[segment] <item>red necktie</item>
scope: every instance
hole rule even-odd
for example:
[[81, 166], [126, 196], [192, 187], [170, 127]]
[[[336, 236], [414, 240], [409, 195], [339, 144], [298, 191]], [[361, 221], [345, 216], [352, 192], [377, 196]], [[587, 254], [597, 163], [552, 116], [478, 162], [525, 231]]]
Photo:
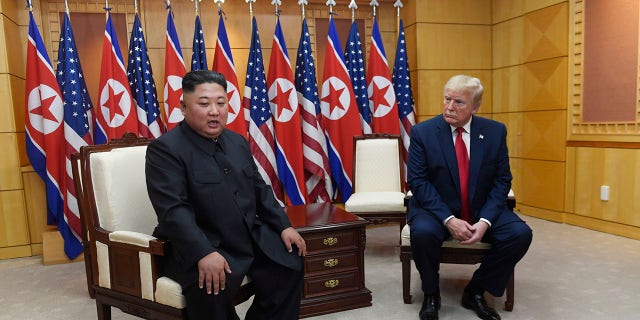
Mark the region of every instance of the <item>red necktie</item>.
[[469, 205], [468, 187], [469, 165], [469, 159], [467, 150], [462, 135], [465, 131], [463, 127], [456, 128], [458, 133], [456, 138], [455, 145], [456, 154], [458, 166], [460, 184], [461, 194], [461, 200], [462, 204], [461, 209], [461, 218], [471, 224], [473, 224], [472, 218]]

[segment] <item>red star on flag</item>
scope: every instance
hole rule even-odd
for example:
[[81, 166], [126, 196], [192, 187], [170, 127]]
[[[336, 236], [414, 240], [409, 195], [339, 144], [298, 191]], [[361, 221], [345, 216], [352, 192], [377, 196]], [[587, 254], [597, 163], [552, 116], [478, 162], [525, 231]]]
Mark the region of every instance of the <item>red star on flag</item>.
[[30, 111], [32, 113], [38, 115], [42, 115], [43, 118], [46, 119], [56, 122], [58, 121], [55, 116], [51, 111], [50, 108], [56, 97], [55, 95], [48, 98], [41, 99], [42, 103], [40, 106], [39, 106]]
[[388, 101], [385, 97], [385, 95], [387, 92], [390, 85], [386, 85], [386, 86], [382, 88], [378, 87], [378, 83], [374, 81], [373, 86], [373, 92], [372, 96], [370, 100], [374, 102], [374, 115], [378, 110], [378, 109], [384, 106], [384, 107], [391, 108], [391, 106]]
[[[330, 106], [330, 114], [334, 114], [333, 113], [336, 108], [339, 108], [345, 110], [347, 109], [340, 103], [340, 97], [346, 88], [344, 87], [340, 89], [336, 89], [331, 82], [330, 84], [329, 82], [329, 87], [330, 91], [329, 94], [322, 98], [322, 101], [328, 103]], [[332, 102], [336, 102], [333, 105]]]
[[[124, 91], [120, 91], [122, 92], [116, 94], [112, 86], [108, 86], [109, 96], [108, 100], [106, 101], [104, 105], [106, 106], [111, 105], [117, 106], [117, 107], [109, 111], [113, 111], [112, 113], [110, 112], [110, 117], [109, 122], [112, 123], [116, 115], [121, 115], [124, 119], [124, 115], [122, 112], [120, 105], [121, 100], [124, 93]], [[109, 101], [113, 101], [112, 103]]]
[[280, 115], [277, 116], [280, 117], [280, 116], [285, 109], [289, 109], [292, 113], [294, 111], [293, 110], [289, 102], [289, 98], [292, 92], [293, 88], [289, 88], [287, 91], [283, 91], [280, 83], [276, 82], [276, 90], [277, 92], [274, 98], [270, 100], [270, 102], [277, 105], [278, 106], [282, 108], [278, 111], [280, 111]]

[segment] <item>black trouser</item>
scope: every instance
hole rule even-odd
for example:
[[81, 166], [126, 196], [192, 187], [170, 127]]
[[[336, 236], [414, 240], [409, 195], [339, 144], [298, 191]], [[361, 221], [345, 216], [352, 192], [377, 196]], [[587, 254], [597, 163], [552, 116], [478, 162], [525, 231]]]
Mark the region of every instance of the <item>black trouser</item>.
[[[250, 320], [268, 319], [289, 320], [298, 319], [303, 285], [303, 272], [290, 269], [274, 262], [264, 255], [261, 250], [254, 246], [254, 260], [248, 274], [254, 285], [256, 293], [251, 306], [247, 312], [245, 319]], [[201, 289], [196, 284], [183, 289], [183, 293], [186, 299], [189, 320], [234, 320], [238, 319], [233, 302], [236, 293], [242, 280], [237, 277], [227, 277], [227, 281], [234, 279], [227, 283], [225, 290], [221, 290], [218, 295], [207, 294], [205, 288]]]
[[[508, 212], [498, 217], [487, 231], [482, 241], [490, 243], [492, 247], [482, 260], [480, 266], [474, 273], [471, 281], [474, 286], [487, 291], [494, 296], [502, 296], [516, 264], [526, 253], [532, 240], [532, 231], [525, 222], [519, 219], [506, 219], [508, 214], [515, 214]], [[450, 236], [448, 230], [435, 216], [425, 215], [415, 216], [410, 223], [411, 246], [413, 259], [422, 281], [422, 289], [425, 294], [439, 294], [439, 279], [440, 249], [443, 241]]]

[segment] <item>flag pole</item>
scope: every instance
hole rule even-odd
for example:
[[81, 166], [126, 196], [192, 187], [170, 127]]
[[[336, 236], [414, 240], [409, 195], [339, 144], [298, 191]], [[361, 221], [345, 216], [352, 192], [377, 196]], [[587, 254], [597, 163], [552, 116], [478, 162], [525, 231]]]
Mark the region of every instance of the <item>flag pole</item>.
[[308, 0], [298, 0], [298, 3], [301, 7], [302, 13], [302, 17], [304, 20], [305, 16], [305, 5], [308, 5]]
[[327, 0], [326, 3], [327, 6], [329, 6], [329, 9], [330, 19], [333, 19], [333, 6], [337, 5], [336, 4], [335, 0]]
[[401, 20], [400, 14], [400, 10], [403, 6], [403, 4], [401, 0], [397, 0], [394, 4], [393, 6], [397, 8], [397, 17], [396, 21], [397, 25], [397, 36], [399, 35], [400, 29], [400, 18]]
[[27, 6], [27, 7], [31, 13], [33, 10], [33, 8], [31, 0], [26, 0]]
[[255, 1], [257, 0], [245, 0], [245, 2], [249, 4], [249, 8], [250, 18], [253, 18], [253, 3], [257, 2]]
[[65, 2], [65, 12], [68, 16], [69, 14], [69, 9], [68, 2], [67, 0], [63, 1]]
[[105, 0], [105, 7], [104, 7], [106, 19], [108, 19], [109, 15], [109, 13], [111, 9], [109, 6], [108, 0]]
[[273, 5], [275, 5], [275, 14], [278, 20], [280, 13], [279, 7], [282, 3], [281, 2], [281, 0], [272, 0], [271, 3]]
[[214, 3], [216, 3], [218, 7], [218, 14], [221, 20], [223, 18], [223, 14], [226, 19], [226, 14], [222, 9], [222, 3], [224, 3], [224, 0], [214, 0]]
[[195, 13], [197, 17], [199, 14], [199, 2], [202, 0], [192, 0], [190, 1], [194, 2], [195, 6]]
[[373, 8], [373, 18], [375, 21], [376, 17], [376, 7], [380, 6], [379, 5], [378, 1], [377, 0], [373, 0], [370, 2], [370, 6], [374, 7]]
[[358, 7], [355, 1], [356, 0], [351, 0], [350, 4], [348, 6], [351, 10], [351, 17], [353, 23], [355, 20], [355, 11]]

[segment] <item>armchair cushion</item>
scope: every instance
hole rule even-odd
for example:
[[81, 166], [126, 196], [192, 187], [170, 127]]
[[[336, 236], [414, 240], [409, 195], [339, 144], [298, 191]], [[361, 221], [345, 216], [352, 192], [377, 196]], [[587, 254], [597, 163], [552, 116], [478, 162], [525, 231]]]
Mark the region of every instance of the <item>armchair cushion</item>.
[[397, 191], [399, 192], [358, 192], [353, 194], [345, 203], [345, 210], [354, 213], [379, 212], [405, 212], [406, 210], [404, 203], [405, 199], [405, 193]]
[[171, 279], [167, 277], [161, 277], [157, 279], [156, 286], [155, 298], [158, 303], [170, 306], [178, 309], [182, 309], [186, 307], [186, 300], [182, 293], [182, 288], [178, 283]]
[[[471, 245], [466, 245], [460, 244], [460, 241], [452, 238], [449, 238], [443, 242], [442, 247], [445, 248], [455, 248], [478, 249], [491, 249], [491, 244], [483, 242], [478, 242]], [[411, 246], [410, 233], [410, 225], [405, 225], [401, 232], [401, 246]]]

